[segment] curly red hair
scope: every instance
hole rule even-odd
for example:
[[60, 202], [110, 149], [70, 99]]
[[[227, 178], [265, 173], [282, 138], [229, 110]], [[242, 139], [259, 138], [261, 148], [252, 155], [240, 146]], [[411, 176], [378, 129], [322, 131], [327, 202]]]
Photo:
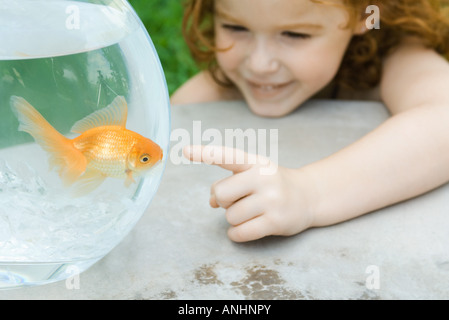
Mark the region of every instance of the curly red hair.
[[[449, 57], [449, 0], [342, 0], [345, 8], [349, 14], [348, 27], [364, 18], [366, 8], [370, 5], [377, 5], [380, 9], [380, 28], [371, 30], [361, 35], [357, 35], [352, 38], [335, 80], [337, 85], [357, 90], [369, 89], [378, 86], [381, 76], [383, 58], [401, 42], [405, 37], [413, 37], [419, 39], [426, 47], [431, 48], [447, 58]], [[194, 59], [203, 68], [207, 68], [213, 77], [219, 84], [228, 86], [233, 84], [220, 76], [220, 70], [215, 58], [215, 53], [222, 49], [214, 47], [214, 26], [213, 22], [214, 8], [214, 0], [186, 0], [183, 23], [183, 31], [184, 37]], [[335, 3], [318, 0], [310, 0], [314, 2], [336, 5]]]

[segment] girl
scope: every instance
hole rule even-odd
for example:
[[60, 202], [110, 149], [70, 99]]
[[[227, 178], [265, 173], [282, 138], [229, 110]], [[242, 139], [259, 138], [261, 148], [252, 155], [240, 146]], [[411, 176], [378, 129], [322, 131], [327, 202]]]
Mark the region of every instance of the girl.
[[[266, 164], [266, 159], [250, 155], [244, 156], [258, 159], [256, 164], [222, 163], [221, 159], [231, 152], [238, 155], [239, 151], [212, 147], [206, 150], [199, 146], [186, 148], [185, 155], [192, 160], [216, 164], [233, 171], [235, 175], [213, 184], [210, 205], [226, 209], [226, 217], [231, 226], [227, 234], [234, 241], [249, 241], [269, 235], [293, 235], [311, 227], [331, 225], [422, 194], [449, 181], [449, 64], [445, 58], [449, 53], [449, 17], [443, 12], [449, 7], [441, 1], [415, 0], [364, 1], [359, 0], [188, 0], [186, 7], [184, 25], [185, 37], [195, 59], [207, 69], [191, 79], [172, 96], [172, 104], [196, 103], [219, 100], [244, 99], [255, 114], [267, 117], [280, 117], [288, 114], [312, 97], [375, 99], [382, 101], [393, 115], [386, 122], [363, 138], [328, 158], [298, 169], [278, 167], [274, 175], [261, 175], [259, 169]], [[371, 4], [380, 9], [380, 29], [372, 29], [373, 25], [368, 23], [366, 11]]]

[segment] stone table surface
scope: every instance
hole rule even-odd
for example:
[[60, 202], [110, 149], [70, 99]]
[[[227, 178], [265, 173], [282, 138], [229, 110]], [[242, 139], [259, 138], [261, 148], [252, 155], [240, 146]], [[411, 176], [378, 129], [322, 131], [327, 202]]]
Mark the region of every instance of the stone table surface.
[[[171, 151], [159, 190], [145, 213], [127, 237], [105, 257], [79, 276], [79, 287], [63, 281], [42, 286], [0, 291], [0, 299], [449, 299], [449, 184], [417, 198], [329, 227], [311, 229], [291, 237], [270, 237], [247, 243], [234, 243], [228, 239], [226, 233], [228, 226], [222, 209], [212, 209], [208, 203], [211, 183], [230, 175], [226, 170], [202, 164], [185, 164], [180, 157], [180, 147], [189, 143], [210, 143], [211, 137], [218, 142], [220, 135], [228, 145], [233, 142], [225, 140], [226, 132], [256, 134], [260, 141], [265, 137], [271, 143], [278, 142], [277, 148], [279, 165], [290, 167], [299, 167], [332, 154], [375, 128], [390, 116], [382, 103], [312, 100], [287, 117], [276, 119], [268, 119], [254, 116], [243, 102], [225, 102], [173, 107]], [[275, 143], [269, 151], [276, 151]]]

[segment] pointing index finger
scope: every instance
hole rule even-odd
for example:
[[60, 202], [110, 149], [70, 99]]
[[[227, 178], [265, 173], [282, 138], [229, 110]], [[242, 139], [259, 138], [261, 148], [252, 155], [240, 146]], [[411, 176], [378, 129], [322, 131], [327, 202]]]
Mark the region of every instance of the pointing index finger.
[[258, 156], [248, 154], [241, 150], [220, 146], [186, 146], [183, 151], [187, 159], [197, 162], [201, 162], [212, 165], [217, 165], [227, 170], [233, 171], [235, 173], [246, 171], [258, 163]]

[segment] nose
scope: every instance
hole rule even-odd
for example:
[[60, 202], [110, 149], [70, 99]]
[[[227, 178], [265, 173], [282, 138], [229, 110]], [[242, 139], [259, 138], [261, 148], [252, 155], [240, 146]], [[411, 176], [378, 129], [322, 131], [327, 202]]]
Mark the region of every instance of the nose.
[[261, 75], [266, 74], [270, 74], [275, 72], [280, 68], [280, 63], [275, 51], [265, 40], [261, 39], [260, 40], [256, 40], [254, 46], [249, 50], [251, 50], [248, 54], [247, 61], [247, 65], [250, 71], [255, 74], [259, 74]]

